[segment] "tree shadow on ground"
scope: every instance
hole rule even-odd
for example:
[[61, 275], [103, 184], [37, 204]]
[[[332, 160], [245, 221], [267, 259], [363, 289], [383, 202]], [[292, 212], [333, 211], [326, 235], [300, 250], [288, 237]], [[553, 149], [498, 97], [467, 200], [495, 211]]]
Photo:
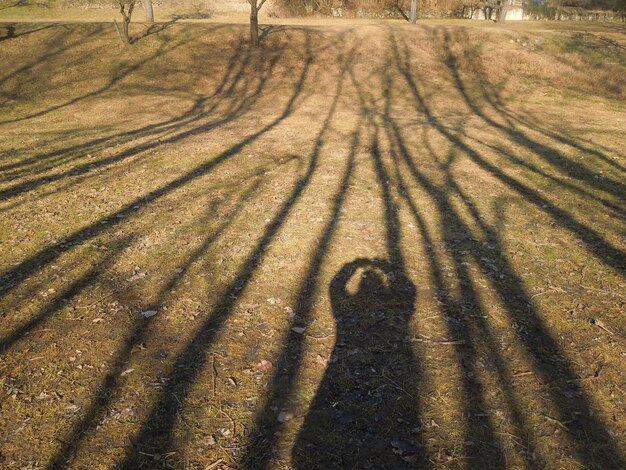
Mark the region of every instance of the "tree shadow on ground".
[[[37, 272], [76, 246], [110, 231], [111, 227], [123, 224], [126, 217], [138, 213], [144, 207], [180, 187], [207, 173], [221, 162], [239, 153], [241, 149], [277, 125], [292, 113], [307, 77], [307, 73], [310, 63], [304, 62], [300, 80], [295, 83], [294, 93], [288, 101], [285, 109], [278, 118], [254, 132], [213, 160], [205, 167], [198, 168], [168, 185], [152, 191], [149, 196], [132, 202], [105, 219], [96, 222], [68, 236], [60, 242], [41, 251], [19, 267], [3, 273], [3, 295], [7, 294], [31, 274]], [[127, 345], [120, 352], [104, 381], [100, 392], [96, 394], [96, 399], [83, 418], [65, 442], [66, 443], [49, 465], [52, 469], [61, 466], [79, 448], [81, 436], [96, 424], [98, 418], [113, 398], [124, 365], [129, 359], [132, 348], [140, 343], [149, 326], [150, 321], [138, 322], [134, 332], [128, 336]], [[104, 269], [105, 265], [96, 265], [84, 277], [76, 281], [45, 308], [12, 333], [2, 339], [1, 346], [5, 355], [13, 345], [35, 327], [49, 319], [59, 308], [93, 283]], [[246, 67], [248, 58], [236, 52], [222, 82], [215, 91], [218, 95], [223, 88], [227, 90], [226, 95], [218, 99], [229, 100], [228, 91], [236, 87], [241, 91], [241, 82], [252, 83], [241, 71]], [[261, 70], [257, 70], [258, 85], [254, 86], [249, 97], [244, 93], [244, 99], [229, 110], [220, 123], [227, 123], [242, 109], [252, 104], [247, 98], [258, 98], [262, 93], [264, 82], [270, 79], [271, 71], [267, 75]], [[227, 223], [209, 237], [196, 253], [190, 257], [188, 264], [197, 259], [218, 235], [227, 227]], [[176, 126], [186, 131], [182, 137], [201, 132], [216, 126], [204, 126], [204, 130], [189, 128], [190, 122], [181, 119]], [[108, 263], [113, 262], [120, 250], [110, 251]], [[170, 288], [174, 287], [177, 278], [168, 284]], [[135, 148], [131, 152], [139, 152], [145, 149]], [[210, 108], [206, 115], [213, 117]], [[271, 69], [272, 60], [266, 64]], [[58, 155], [63, 155], [64, 151], [59, 151]]]
[[[550, 388], [552, 405], [558, 410], [560, 422], [564, 423], [575, 444], [579, 461], [585, 465], [597, 465], [607, 468], [618, 468], [621, 464], [621, 458], [603, 424], [597, 421], [590, 402], [576, 382], [576, 377], [567, 361], [563, 359], [556, 341], [549, 332], [525, 290], [521, 279], [507, 259], [502, 241], [497, 232], [485, 222], [468, 195], [456, 181], [449, 169], [454, 155], [446, 163], [433, 155], [446, 177], [444, 187], [430, 180], [415, 163], [420, 160], [408, 148], [399, 125], [388, 114], [385, 119], [402, 161], [409, 169], [416, 183], [424, 188], [438, 206], [442, 216], [441, 229], [449, 252], [455, 260], [457, 274], [461, 286], [466, 292], [460, 297], [471, 312], [480, 311], [477, 294], [472, 292], [474, 281], [465, 267], [467, 257], [457, 248], [461, 239], [469, 242], [468, 254], [492, 284], [515, 324], [522, 325], [516, 336], [532, 361], [533, 367], [545, 383], [557, 381], [565, 390]], [[436, 131], [450, 142], [453, 149], [460, 149], [478, 165], [500, 180], [527, 201], [538, 205], [562, 227], [576, 234], [604, 264], [620, 269], [624, 267], [624, 254], [592, 229], [578, 222], [565, 210], [558, 208], [521, 181], [508, 175], [467, 144], [456, 132], [450, 130], [434, 115], [428, 102], [420, 90], [420, 77], [412, 70], [406, 50], [393, 41], [391, 47], [396, 65], [413, 95], [415, 106], [425, 114]], [[449, 327], [463, 338], [465, 347], [461, 349], [462, 362], [468, 364], [476, 363], [470, 351], [482, 342], [488, 347], [493, 357], [499, 357], [487, 325], [476, 315], [477, 320], [464, 321], [463, 308], [450, 323]], [[492, 126], [505, 131], [512, 139], [529, 144], [531, 140], [514, 127], [505, 128], [488, 119], [469, 97], [453, 63], [448, 62], [457, 89], [475, 114], [482, 117]], [[573, 161], [571, 166], [559, 152], [534, 142], [532, 148], [541, 148], [537, 153], [541, 158], [547, 158], [566, 174], [572, 168], [578, 168], [576, 175], [589, 185], [595, 186], [596, 182], [589, 173]], [[505, 394], [520, 435], [533, 439], [529, 426], [524, 423], [514, 392], [510, 390]], [[480, 235], [492, 249], [485, 249], [485, 244], [476, 242], [476, 232], [469, 227], [454, 207], [451, 198], [458, 195], [480, 230]], [[512, 381], [504, 372], [504, 359], [496, 359], [497, 368], [505, 388]], [[467, 440], [476, 440], [476, 430], [468, 429]], [[468, 384], [468, 390], [478, 390], [481, 396], [480, 383]], [[476, 377], [476, 372], [471, 372], [467, 377]], [[437, 44], [446, 45], [446, 38]], [[443, 299], [445, 305], [450, 305], [449, 300]], [[468, 404], [475, 401], [467, 397]]]
[[[148, 195], [130, 203], [112, 215], [72, 234], [61, 243], [43, 250], [32, 257], [30, 261], [3, 274], [5, 282], [3, 293], [5, 295], [21, 283], [19, 279], [23, 279], [56, 259], [74, 246], [108, 232], [112, 227], [123, 223], [122, 219], [137, 213], [148, 204], [206, 174], [222, 162], [239, 154], [243, 148], [278, 125], [294, 111], [307, 79], [313, 60], [309, 53], [309, 58], [301, 64], [301, 71], [285, 107], [279, 116], [228, 149], [209, 162], [166, 185], [153, 191]], [[48, 468], [66, 467], [78, 449], [85, 434], [96, 426], [99, 419], [114, 399], [125, 366], [130, 359], [132, 349], [143, 342], [151, 320], [139, 321], [127, 337], [126, 344], [119, 352], [102, 383], [99, 391], [81, 419], [63, 441], [64, 445], [48, 464]], [[192, 358], [198, 358], [201, 352], [211, 341], [212, 335], [227, 318], [237, 293], [246, 285], [260, 260], [263, 252], [282, 223], [284, 218], [306, 185], [308, 180], [305, 176], [296, 186], [293, 197], [288, 201], [267, 230], [266, 235], [252, 254], [216, 310], [222, 316], [216, 314], [202, 330], [188, 350], [180, 359], [186, 363]], [[47, 320], [58, 308], [67, 292], [63, 292], [58, 303], [53, 302], [50, 307], [42, 311], [13, 333], [2, 340], [2, 349], [6, 355], [12, 345], [36, 326]], [[187, 266], [203, 255], [218, 235], [228, 227], [228, 220], [236, 215], [238, 208], [188, 259]], [[205, 125], [195, 128], [184, 121], [176, 126], [184, 130], [177, 138], [182, 138], [196, 133], [205, 132], [214, 127]], [[95, 269], [93, 273], [75, 285], [71, 291], [73, 297], [95, 280], [100, 270]], [[248, 78], [243, 75], [238, 65], [228, 69], [225, 80], [249, 82]], [[172, 381], [178, 390], [192, 385], [194, 369], [187, 369], [187, 373], [192, 373], [190, 377], [184, 375]], [[258, 73], [259, 85], [254, 88], [249, 98], [257, 98], [262, 95], [263, 85], [272, 76]], [[182, 267], [180, 272], [173, 278], [159, 297], [164, 299], [175, 286], [186, 268]], [[152, 425], [163, 417], [163, 403], [156, 404], [154, 418], [147, 422]], [[165, 419], [172, 424], [178, 410], [171, 407], [171, 414]], [[234, 105], [235, 113], [247, 104], [245, 98], [242, 103]], [[147, 440], [151, 427], [147, 425], [143, 440]], [[227, 114], [222, 123], [228, 122], [235, 117]], [[232, 70], [238, 70], [238, 74], [231, 78]], [[170, 406], [169, 393], [165, 402]], [[158, 308], [154, 304], [145, 308]], [[134, 152], [145, 150], [134, 148]], [[237, 86], [229, 83], [230, 88]], [[227, 86], [223, 83], [218, 88]], [[220, 99], [229, 100], [227, 96]], [[245, 196], [240, 205], [245, 202]]]
[[[379, 126], [384, 129], [391, 147], [389, 154], [394, 177], [385, 168], [376, 138], [370, 147], [385, 207], [389, 254], [397, 265], [402, 265], [396, 207], [394, 201], [396, 192], [411, 213], [421, 235], [437, 297], [454, 347], [456, 360], [462, 366], [463, 414], [466, 418], [464, 455], [475, 465], [505, 465], [504, 444], [489, 418], [486, 383], [481, 379], [480, 358], [488, 355], [503, 394], [503, 404], [510, 416], [525, 465], [540, 469], [551, 457], [538, 454], [535, 435], [521, 404], [523, 400], [507, 365], [498, 340], [487, 322], [477, 280], [467, 266], [474, 262], [497, 293], [517, 330], [515, 335], [543, 383], [558, 383], [560, 387], [549, 387], [551, 406], [557, 410], [557, 421], [566, 427], [581, 464], [603, 468], [620, 468], [622, 460], [603, 424], [594, 418], [597, 413], [577, 383], [577, 378], [537, 311], [519, 276], [509, 262], [497, 229], [488, 223], [451, 171], [457, 152], [461, 151], [480, 167], [499, 179], [513, 191], [551, 216], [564, 229], [579, 237], [603, 263], [617, 269], [624, 268], [624, 254], [593, 229], [575, 220], [571, 214], [553, 204], [525, 183], [507, 174], [468, 144], [462, 127], [452, 129], [435, 115], [425, 94], [420, 91], [422, 78], [411, 66], [407, 47], [402, 48], [394, 39], [390, 44], [387, 64], [381, 78], [384, 102], [381, 110], [370, 96], [375, 95], [355, 78], [352, 83], [361, 103], [360, 114], [368, 119], [370, 131], [377, 135]], [[351, 363], [333, 365], [332, 360], [305, 419], [293, 453], [295, 465], [302, 468], [352, 468], [358, 463], [391, 462], [389, 442], [380, 440], [375, 444], [360, 446], [377, 432], [370, 422], [370, 435], [354, 415], [366, 414], [367, 404], [355, 413], [344, 409], [343, 391], [338, 385], [355, 379]], [[281, 414], [292, 407], [302, 356], [303, 341], [300, 335], [290, 333], [275, 375], [270, 383], [267, 402], [259, 416], [244, 461], [249, 468], [267, 468], [275, 456], [273, 452], [282, 433]], [[619, 182], [598, 182], [586, 166], [570, 160], [555, 148], [533, 140], [509, 121], [502, 124], [488, 117], [470, 96], [454, 62], [448, 61], [452, 82], [472, 111], [490, 126], [529, 148], [563, 174], [574, 176], [584, 184], [570, 189], [582, 197], [592, 196], [585, 188], [601, 189], [612, 196], [624, 194]], [[404, 134], [410, 131], [391, 114], [392, 103], [401, 94], [393, 90], [407, 86], [418, 114], [423, 114], [434, 129], [452, 145], [447, 157], [434, 150], [425, 135], [424, 142], [429, 154], [416, 155]], [[415, 187], [421, 188], [434, 203], [441, 218], [438, 231], [443, 239], [445, 253], [439, 254], [433, 248], [433, 236], [419, 207], [421, 203], [410, 194]], [[357, 325], [348, 332], [337, 317], [337, 340], [332, 358], [336, 359], [347, 335], [360, 337]], [[426, 159], [436, 166], [445, 179], [438, 183], [420, 169]], [[451, 259], [458, 288], [452, 288], [445, 275], [444, 258]], [[384, 369], [385, 359], [367, 355], [372, 372]], [[420, 458], [421, 446], [405, 440], [411, 459]], [[534, 169], [502, 148], [497, 153], [523, 167]], [[449, 55], [449, 39], [447, 30], [442, 37], [432, 39]], [[378, 406], [387, 418], [396, 415], [395, 406], [385, 403]], [[364, 380], [363, 387], [368, 390], [358, 396], [371, 396], [379, 389]], [[556, 140], [577, 148], [584, 144], [560, 135]], [[509, 113], [488, 96], [483, 99], [506, 117]], [[457, 207], [456, 200], [464, 201], [462, 210], [470, 215], [471, 227]], [[420, 376], [419, 370], [403, 376], [408, 381]], [[298, 318], [304, 318], [303, 327], [308, 324], [305, 306], [304, 316], [299, 309]], [[300, 298], [296, 305], [310, 305], [310, 300]], [[460, 44], [467, 44], [467, 38], [455, 38]], [[610, 206], [610, 201], [596, 200]], [[370, 411], [374, 420], [378, 413]]]
[[[167, 456], [180, 449], [174, 435], [178, 420], [185, 416], [187, 399], [209, 361], [212, 348], [259, 269], [267, 261], [267, 251], [321, 171], [324, 148], [346, 101], [357, 118], [339, 183], [302, 279], [295, 283], [294, 317], [288, 323], [274, 371], [266, 386], [263, 406], [257, 411], [239, 462], [243, 468], [270, 468], [279, 442], [288, 430], [279, 413], [293, 409], [304, 366], [305, 340], [299, 329], [312, 325], [314, 301], [322, 289], [321, 272], [331, 256], [330, 247], [341, 222], [339, 215], [350, 208], [348, 194], [360, 159], [373, 168], [374, 197], [381, 203], [381, 242], [386, 251], [383, 259], [364, 256], [341, 266], [328, 286], [337, 337], [321, 383], [296, 434], [291, 456], [295, 468], [426, 468], [445, 464], [424, 439], [425, 413], [420, 391], [425, 388], [424, 359], [412, 343], [420, 338], [408, 324], [423, 312], [416, 311], [417, 294], [427, 295], [410, 277], [409, 271], [426, 270], [451, 347], [445, 360], [459, 368], [459, 406], [463, 432], [458, 444], [471, 467], [506, 466], [506, 443], [490, 415], [496, 405], [509, 417], [523, 466], [542, 469], [552, 457], [538, 453], [538, 437], [524, 407], [529, 401], [511, 371], [497, 331], [488, 320], [483, 284], [493, 291], [513, 329], [509, 333], [545, 391], [545, 406], [567, 433], [578, 464], [588, 467], [622, 468], [622, 456], [545, 321], [507, 254], [499, 220], [492, 224], [453, 170], [461, 155], [516, 196], [530, 204], [578, 241], [604, 266], [623, 271], [625, 254], [599, 231], [541, 193], [521, 175], [507, 172], [502, 162], [557, 183], [577, 196], [619, 211], [612, 199], [624, 194], [624, 185], [614, 178], [598, 181], [592, 169], [559, 151], [558, 143], [580, 150], [588, 148], [583, 142], [549, 129], [537, 129], [549, 142], [529, 136], [529, 123], [508, 110], [496, 92], [480, 85], [488, 80], [483, 69], [465, 64], [451, 44], [469, 44], [464, 34], [434, 29], [429, 41], [442, 57], [447, 81], [469, 109], [490, 130], [527, 149], [555, 173], [524, 160], [505, 145], [489, 144], [490, 154], [484, 153], [465, 122], [452, 126], [437, 114], [425, 72], [413, 64], [407, 39], [391, 30], [381, 67], [362, 76], [357, 69], [359, 46], [339, 56], [332, 98], [306, 161], [300, 156], [278, 161], [272, 170], [297, 159], [305, 166], [247, 254], [209, 314], [169, 365], [164, 382], [129, 440], [120, 469], [171, 467]], [[19, 175], [51, 169], [61, 163], [76, 165], [56, 175], [38, 177], [17, 183], [0, 193], [9, 200], [69, 177], [95, 178], [94, 172], [156, 148], [210, 132], [254, 112], [259, 99], [272, 91], [276, 65], [286, 56], [280, 48], [260, 57], [235, 45], [225, 73], [210, 96], [200, 96], [190, 110], [158, 123], [45, 152], [4, 168]], [[4, 299], [76, 247], [108, 233], [173, 192], [205, 176], [290, 118], [309, 91], [313, 66], [319, 63], [308, 32], [301, 39], [305, 51], [283, 109], [266, 124], [259, 124], [216, 156], [92, 223], [27, 257], [3, 273], [0, 294]], [[129, 367], [132, 351], [146, 340], [153, 319], [138, 319], [125, 336], [84, 411], [60, 439], [61, 445], [47, 463], [47, 468], [70, 468], [88, 436], [96, 432], [103, 415], [116, 404], [123, 374]], [[3, 356], [94, 282], [135, 239], [128, 235], [109, 245], [107, 254], [0, 341]], [[265, 172], [257, 171], [232, 195], [233, 204], [214, 228], [207, 231], [145, 309], [160, 310], [191, 268], [232, 225], [264, 182]], [[83, 153], [140, 139], [146, 139], [93, 164], [80, 161]], [[423, 130], [397, 116], [393, 108], [401, 104], [427, 123]], [[496, 403], [479, 361], [488, 355], [500, 402]], [[407, 262], [412, 250], [424, 252], [423, 266]], [[594, 150], [597, 161], [611, 162], [601, 150]], [[411, 237], [404, 227], [407, 218], [415, 227]], [[435, 224], [425, 212], [426, 205], [434, 208]], [[435, 145], [432, 133], [448, 145]], [[559, 176], [573, 178], [575, 183], [561, 182]]]
[[[19, 28], [17, 24], [13, 23], [3, 25], [6, 30], [5, 36], [0, 36], [0, 42], [3, 41], [32, 34], [52, 27], [53, 25], [50, 24], [39, 27], [34, 28], [25, 30], [23, 28]], [[18, 28], [20, 30], [18, 33]]]

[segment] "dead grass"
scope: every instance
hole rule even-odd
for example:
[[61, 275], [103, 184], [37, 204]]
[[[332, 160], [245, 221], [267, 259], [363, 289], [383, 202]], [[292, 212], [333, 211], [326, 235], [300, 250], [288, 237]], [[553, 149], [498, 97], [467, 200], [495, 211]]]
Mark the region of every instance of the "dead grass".
[[[433, 22], [414, 28], [396, 22], [374, 25], [335, 22], [327, 25], [303, 23], [268, 30], [261, 51], [247, 49], [244, 25], [176, 24], [122, 49], [110, 24], [20, 25], [0, 46], [0, 247], [1, 253], [0, 460], [2, 468], [322, 468], [469, 467], [620, 468], [626, 459], [624, 285], [625, 66], [623, 49], [594, 35], [590, 49], [572, 28], [538, 29], [535, 25], [500, 28]], [[360, 291], [353, 277], [345, 295], [334, 289], [340, 272], [356, 260], [360, 274], [383, 276], [384, 284]], [[618, 32], [595, 25], [594, 34], [624, 44]], [[403, 285], [391, 298], [379, 293]], [[355, 323], [339, 323], [356, 311]]]

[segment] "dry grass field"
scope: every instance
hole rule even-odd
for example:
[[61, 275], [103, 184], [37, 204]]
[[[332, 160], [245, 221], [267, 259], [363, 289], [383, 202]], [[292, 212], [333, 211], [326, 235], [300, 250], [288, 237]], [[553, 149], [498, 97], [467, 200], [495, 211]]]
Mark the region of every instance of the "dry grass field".
[[0, 465], [4, 469], [54, 469], [443, 468], [622, 469], [626, 464], [626, 156], [626, 38], [620, 25], [530, 23], [501, 26], [478, 22], [377, 23], [301, 21], [264, 28], [261, 49], [248, 48], [246, 25], [169, 23], [154, 27], [133, 24], [134, 45], [122, 47], [111, 24], [0, 23]]

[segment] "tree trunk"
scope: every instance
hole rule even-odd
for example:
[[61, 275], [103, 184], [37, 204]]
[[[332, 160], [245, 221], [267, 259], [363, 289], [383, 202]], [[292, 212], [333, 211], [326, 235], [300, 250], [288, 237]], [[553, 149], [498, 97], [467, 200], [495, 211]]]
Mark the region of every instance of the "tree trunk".
[[146, 18], [147, 23], [154, 23], [154, 16], [153, 11], [152, 0], [143, 0]]
[[129, 28], [129, 24], [130, 20], [127, 20], [126, 17], [122, 23], [122, 32], [123, 40], [126, 45], [130, 44]]
[[[119, 11], [123, 19], [122, 25], [123, 35], [123, 42], [128, 45], [131, 41], [130, 42], [129, 29], [129, 24], [131, 20], [136, 0], [131, 0], [127, 2], [124, 0], [118, 0], [119, 7], [120, 7]], [[125, 8], [128, 7], [128, 9]]]
[[416, 23], [417, 7], [417, 0], [412, 0], [411, 3], [411, 10], [410, 19], [411, 23], [415, 24]]
[[250, 37], [252, 45], [256, 48], [259, 44], [258, 23], [258, 9], [255, 4], [251, 3], [250, 24]]
[[509, 4], [508, 0], [503, 0], [500, 5], [500, 9], [497, 13], [497, 22], [501, 23], [505, 21]]

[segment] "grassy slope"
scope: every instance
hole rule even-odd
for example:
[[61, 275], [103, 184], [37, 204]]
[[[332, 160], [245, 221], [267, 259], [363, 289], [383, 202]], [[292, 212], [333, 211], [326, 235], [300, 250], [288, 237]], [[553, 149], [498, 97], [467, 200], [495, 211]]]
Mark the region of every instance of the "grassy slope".
[[[397, 433], [409, 434], [431, 465], [461, 467], [486, 465], [617, 468], [625, 458], [624, 254], [625, 86], [623, 39], [610, 25], [526, 25], [462, 27], [456, 22], [430, 22], [415, 28], [396, 23], [357, 27], [352, 23], [308, 26], [304, 23], [270, 31], [260, 52], [247, 49], [244, 26], [174, 24], [123, 49], [109, 26], [19, 24], [0, 41], [0, 228], [2, 374], [0, 460], [5, 469], [68, 462], [75, 468], [110, 468], [114, 462], [197, 468], [222, 459], [225, 467], [251, 461], [286, 466], [319, 384], [338, 353], [328, 285], [344, 264], [362, 257], [387, 259], [417, 287], [417, 297], [405, 338], [375, 328], [388, 351], [361, 350], [373, 388], [397, 392], [397, 402], [384, 404], [386, 427], [381, 466], [399, 460], [387, 442]], [[396, 354], [397, 365], [379, 361], [409, 344], [413, 358]], [[359, 445], [337, 434], [338, 454]], [[282, 424], [275, 419], [283, 408], [295, 417]], [[305, 452], [295, 453], [294, 464], [310, 465]], [[393, 374], [411, 362], [415, 376]], [[159, 314], [144, 320], [139, 312], [155, 309]], [[354, 336], [372, 334], [357, 324]], [[133, 32], [139, 38], [147, 29], [137, 24]], [[305, 335], [291, 331], [292, 326], [306, 326]]]

